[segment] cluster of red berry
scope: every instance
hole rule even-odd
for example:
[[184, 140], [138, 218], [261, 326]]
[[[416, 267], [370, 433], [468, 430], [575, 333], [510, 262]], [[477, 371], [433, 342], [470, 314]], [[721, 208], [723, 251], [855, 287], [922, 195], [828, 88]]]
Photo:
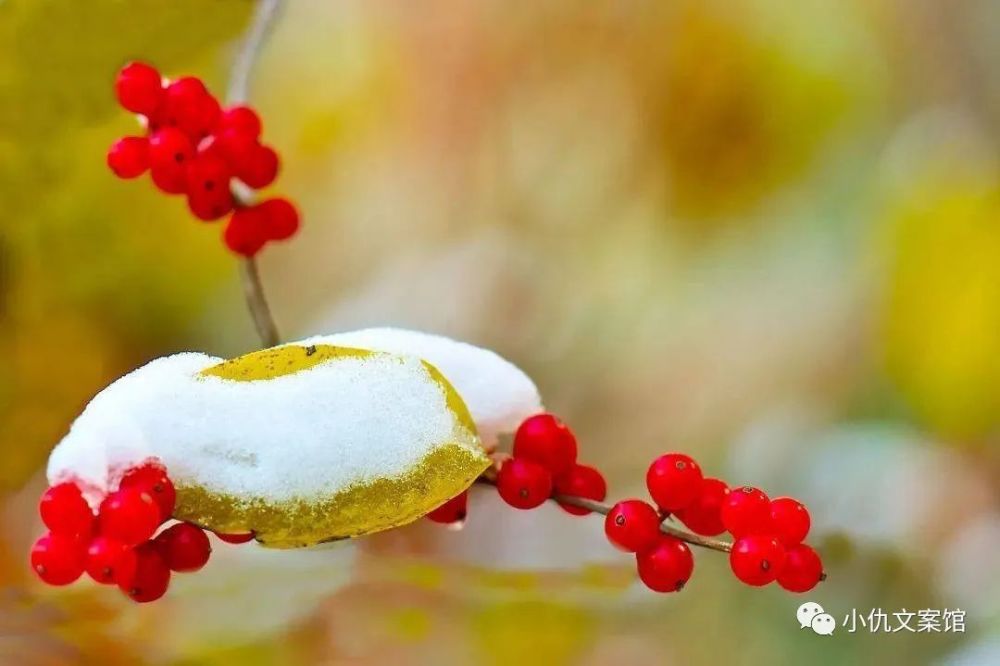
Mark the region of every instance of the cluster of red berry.
[[746, 486], [729, 491], [721, 508], [722, 522], [735, 539], [730, 555], [730, 564], [737, 578], [750, 585], [762, 586], [776, 580], [781, 587], [792, 592], [806, 592], [815, 587], [825, 576], [821, 559], [815, 550], [803, 542], [810, 528], [810, 517], [804, 505], [791, 497], [782, 497], [771, 500], [759, 489]]
[[274, 149], [260, 142], [261, 122], [255, 111], [244, 104], [223, 109], [199, 78], [187, 76], [171, 82], [164, 80], [156, 69], [144, 63], [132, 62], [121, 70], [115, 82], [116, 96], [122, 107], [142, 116], [148, 135], [122, 137], [112, 145], [107, 156], [108, 165], [117, 176], [128, 179], [138, 177], [148, 170], [156, 187], [167, 194], [185, 194], [191, 213], [202, 221], [215, 221], [231, 213], [223, 235], [224, 242], [234, 253], [252, 257], [269, 241], [285, 240], [293, 236], [299, 228], [299, 213], [287, 198], [273, 198], [249, 206], [233, 195], [230, 182], [234, 177], [253, 190], [267, 187], [276, 179], [280, 160]]
[[[31, 566], [42, 581], [52, 585], [67, 585], [77, 580], [85, 571], [96, 583], [117, 585], [136, 602], [149, 602], [160, 598], [167, 591], [172, 572], [192, 572], [201, 569], [208, 561], [211, 551], [209, 539], [202, 529], [190, 523], [175, 523], [156, 534], [157, 530], [171, 518], [176, 498], [175, 489], [164, 468], [152, 462], [128, 471], [122, 478], [118, 489], [104, 497], [96, 516], [75, 483], [65, 482], [48, 488], [41, 498], [39, 509], [42, 520], [50, 531], [35, 542], [30, 553]], [[231, 544], [251, 540], [252, 534], [240, 535], [216, 535]]]
[[693, 566], [689, 548], [673, 537], [660, 533], [659, 524], [671, 514], [693, 532], [702, 536], [715, 536], [727, 531], [735, 538], [730, 551], [730, 567], [738, 579], [751, 586], [764, 586], [776, 580], [785, 589], [794, 592], [806, 592], [823, 579], [822, 563], [816, 551], [802, 543], [810, 528], [810, 516], [804, 505], [795, 499], [784, 497], [771, 500], [759, 489], [748, 487], [731, 489], [721, 480], [704, 476], [697, 462], [685, 454], [669, 453], [655, 459], [646, 473], [647, 488], [658, 509], [641, 500], [626, 500], [615, 505], [608, 514], [605, 529], [609, 539], [621, 548], [637, 553], [640, 576], [647, 585], [660, 591], [680, 590], [690, 576]]
[[[811, 526], [807, 508], [792, 498], [769, 499], [762, 491], [749, 487], [731, 489], [722, 480], [704, 477], [698, 463], [685, 454], [671, 453], [656, 458], [647, 472], [646, 485], [655, 505], [639, 499], [626, 499], [607, 509], [604, 534], [616, 548], [636, 554], [638, 575], [646, 586], [661, 593], [681, 590], [693, 573], [694, 561], [688, 544], [660, 529], [663, 521], [673, 516], [698, 536], [716, 536], [728, 530], [736, 540], [730, 551], [730, 566], [739, 580], [751, 586], [762, 586], [776, 580], [783, 588], [795, 592], [810, 591], [823, 577], [822, 564], [817, 552], [803, 542]], [[577, 464], [577, 441], [571, 430], [552, 414], [539, 414], [524, 421], [515, 434], [512, 458], [502, 463], [496, 477], [496, 487], [504, 502], [518, 509], [533, 509], [552, 497], [569, 513], [580, 516], [591, 512], [587, 509], [558, 500], [573, 497], [602, 502], [606, 494], [606, 481], [597, 469]], [[435, 522], [454, 523], [465, 519], [466, 492], [428, 514]]]
[[[607, 490], [606, 483], [601, 473], [592, 467], [577, 463], [577, 443], [573, 432], [555, 416], [543, 413], [527, 418], [519, 427], [514, 437], [513, 456], [500, 467], [496, 481], [498, 492], [505, 502], [518, 509], [531, 509], [540, 505], [555, 494], [579, 497], [600, 501], [605, 498]], [[431, 521], [447, 524], [460, 524], [466, 517], [468, 490], [426, 515]], [[590, 511], [574, 505], [559, 503], [564, 510], [574, 515], [587, 515]]]
[[[686, 454], [668, 453], [654, 460], [647, 473], [646, 484], [655, 505], [640, 499], [626, 499], [608, 507], [601, 504], [608, 490], [600, 471], [577, 463], [577, 441], [571, 430], [552, 414], [539, 414], [526, 419], [515, 433], [512, 457], [502, 463], [494, 480], [501, 499], [515, 508], [528, 510], [554, 498], [566, 512], [579, 516], [591, 513], [591, 508], [606, 513], [604, 532], [612, 546], [635, 554], [639, 578], [651, 590], [670, 593], [682, 589], [693, 573], [694, 560], [687, 542], [660, 528], [664, 520], [674, 517], [699, 536], [716, 536], [728, 530], [735, 539], [730, 550], [730, 565], [737, 578], [749, 585], [762, 586], [776, 580], [783, 588], [795, 592], [809, 591], [824, 577], [818, 553], [803, 543], [811, 524], [806, 507], [792, 498], [769, 499], [762, 491], [751, 487], [729, 488], [722, 480], [704, 477], [698, 464]], [[135, 601], [148, 602], [161, 598], [169, 586], [171, 572], [195, 572], [207, 564], [212, 548], [202, 528], [182, 521], [157, 532], [171, 518], [176, 500], [175, 489], [163, 465], [151, 462], [127, 471], [115, 490], [102, 499], [96, 516], [76, 483], [64, 482], [47, 489], [40, 502], [40, 517], [50, 531], [35, 542], [30, 557], [32, 567], [42, 581], [54, 585], [70, 585], [86, 571], [98, 584], [116, 584]], [[466, 518], [467, 490], [428, 514], [430, 521], [460, 525]], [[215, 535], [227, 543], [243, 543], [253, 538], [252, 534]], [[595, 504], [580, 507], [573, 498], [589, 500]], [[686, 541], [697, 542], [689, 533]]]

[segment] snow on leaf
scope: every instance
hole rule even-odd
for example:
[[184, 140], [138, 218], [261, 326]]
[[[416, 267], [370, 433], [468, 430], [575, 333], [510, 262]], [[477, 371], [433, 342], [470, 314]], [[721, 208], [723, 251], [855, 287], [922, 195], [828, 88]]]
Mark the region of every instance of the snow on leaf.
[[495, 448], [499, 434], [512, 433], [525, 418], [543, 410], [538, 390], [529, 377], [517, 367], [492, 351], [437, 335], [395, 328], [371, 328], [356, 331], [311, 337], [293, 344], [299, 345], [322, 344], [339, 345], [420, 357], [437, 367], [459, 392], [470, 411], [484, 445], [489, 449]]
[[468, 412], [452, 385], [430, 364], [412, 356], [322, 344], [294, 344], [256, 352], [227, 361], [199, 354], [182, 354], [158, 359], [117, 380], [94, 398], [50, 457], [49, 482], [77, 479], [93, 504], [115, 487], [124, 470], [152, 457], [163, 461], [179, 491], [175, 516], [221, 532], [254, 531], [263, 544], [276, 547], [295, 547], [392, 528], [410, 522], [464, 489], [489, 465]]

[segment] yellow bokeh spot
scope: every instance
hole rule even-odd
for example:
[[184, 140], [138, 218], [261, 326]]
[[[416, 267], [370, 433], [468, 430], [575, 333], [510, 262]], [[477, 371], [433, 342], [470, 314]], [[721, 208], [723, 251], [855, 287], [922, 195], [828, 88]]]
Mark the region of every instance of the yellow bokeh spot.
[[500, 604], [484, 609], [473, 618], [474, 627], [485, 663], [503, 665], [516, 664], [520, 666], [542, 665], [551, 666], [574, 663], [579, 654], [587, 647], [588, 639], [594, 632], [594, 619], [580, 608], [535, 600], [528, 600]]
[[1000, 317], [1000, 190], [973, 182], [924, 182], [918, 189], [925, 193], [891, 210], [889, 248], [891, 256], [883, 332], [884, 350], [888, 371], [904, 397], [922, 420], [942, 434], [963, 438], [975, 438], [988, 434], [1000, 425]]

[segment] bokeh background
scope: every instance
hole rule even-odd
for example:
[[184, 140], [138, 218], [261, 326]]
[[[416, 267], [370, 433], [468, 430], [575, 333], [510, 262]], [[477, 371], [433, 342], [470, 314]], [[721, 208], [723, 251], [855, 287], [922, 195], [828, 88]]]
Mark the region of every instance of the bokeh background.
[[305, 227], [295, 242], [267, 249], [261, 268], [279, 325], [288, 339], [381, 323], [435, 331], [496, 349], [534, 376], [548, 405], [578, 429], [584, 458], [606, 470], [614, 497], [642, 494], [645, 465], [660, 451], [683, 449], [723, 478], [806, 500], [831, 580], [809, 595], [841, 621], [850, 611], [963, 608], [966, 633], [872, 635], [839, 628], [831, 638], [799, 630], [793, 614], [803, 597], [736, 584], [722, 555], [698, 552], [695, 577], [682, 594], [659, 597], [637, 586], [630, 560], [605, 544], [597, 519], [572, 519], [556, 509], [513, 513], [485, 491], [475, 494], [467, 529], [456, 533], [424, 524], [315, 552], [278, 553], [219, 544], [205, 572], [177, 579], [166, 600], [144, 607], [90, 584], [48, 590], [32, 579], [25, 553], [41, 529], [35, 510], [48, 452], [89, 398], [113, 378], [153, 357], [187, 348], [232, 356], [257, 344], [241, 298], [235, 263], [219, 242], [220, 227], [193, 222], [181, 201], [160, 196], [147, 181], [118, 182], [103, 165], [107, 145], [136, 126], [114, 103], [110, 81], [126, 59], [148, 59], [169, 75], [198, 74], [220, 91], [253, 5], [243, 0], [3, 0], [0, 17], [0, 664], [679, 664], [1000, 663], [1000, 456], [1000, 4], [987, 0], [851, 0], [836, 3], [765, 0], [677, 0], [650, 2], [289, 1], [260, 60], [250, 95], [285, 163], [278, 190], [301, 202]]

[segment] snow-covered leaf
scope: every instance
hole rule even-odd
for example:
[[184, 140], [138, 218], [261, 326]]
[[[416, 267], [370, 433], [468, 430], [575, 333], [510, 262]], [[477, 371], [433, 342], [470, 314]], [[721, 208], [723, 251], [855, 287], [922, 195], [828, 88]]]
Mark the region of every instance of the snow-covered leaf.
[[326, 344], [360, 348], [418, 357], [432, 364], [441, 371], [462, 397], [474, 420], [483, 444], [489, 449], [496, 446], [498, 435], [513, 432], [525, 418], [543, 410], [538, 390], [530, 378], [520, 369], [492, 351], [441, 336], [410, 330], [390, 328], [372, 328], [330, 335], [313, 336], [293, 345]]
[[435, 367], [415, 357], [325, 344], [294, 344], [247, 354], [227, 362], [194, 352], [157, 359], [116, 381], [94, 398], [50, 457], [49, 481], [78, 480], [93, 503], [116, 486], [124, 470], [153, 457], [162, 460], [179, 491], [175, 516], [221, 532], [253, 531], [264, 545], [292, 547], [383, 530], [410, 522], [467, 487], [489, 465], [468, 411], [455, 389]]

